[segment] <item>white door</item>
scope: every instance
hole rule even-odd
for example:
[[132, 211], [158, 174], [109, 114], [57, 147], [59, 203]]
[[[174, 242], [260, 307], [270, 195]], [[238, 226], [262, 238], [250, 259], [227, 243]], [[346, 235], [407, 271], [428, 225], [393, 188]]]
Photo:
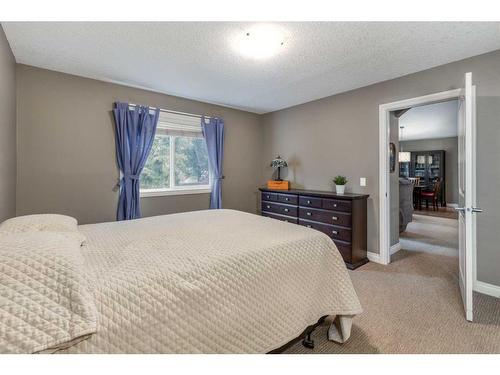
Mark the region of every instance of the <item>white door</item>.
[[466, 73], [464, 89], [459, 102], [458, 131], [459, 188], [459, 200], [457, 209], [459, 212], [459, 283], [465, 310], [466, 320], [473, 321], [473, 254], [475, 253], [476, 239], [475, 216], [477, 212], [481, 212], [481, 210], [475, 207], [475, 101], [475, 88], [472, 84], [472, 73]]

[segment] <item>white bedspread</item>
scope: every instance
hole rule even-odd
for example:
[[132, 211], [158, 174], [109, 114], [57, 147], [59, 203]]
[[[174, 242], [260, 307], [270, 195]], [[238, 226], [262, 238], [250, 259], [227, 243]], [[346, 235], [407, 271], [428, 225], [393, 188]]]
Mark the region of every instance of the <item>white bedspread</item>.
[[106, 223], [80, 226], [80, 230], [88, 239], [81, 249], [87, 269], [94, 281], [94, 295], [97, 312], [97, 333], [64, 351], [70, 353], [266, 353], [281, 346], [298, 336], [307, 327], [325, 315], [341, 316], [341, 330], [332, 329], [331, 335], [341, 341], [349, 336], [350, 317], [361, 312], [361, 307], [342, 259], [333, 242], [324, 234], [304, 227], [254, 215], [231, 210], [211, 210], [147, 218], [125, 222]]
[[95, 333], [97, 328], [95, 303], [91, 292], [92, 288], [80, 249], [81, 242], [78, 236], [69, 236], [67, 232], [36, 231], [0, 233], [0, 353], [20, 353], [53, 352], [71, 345]]

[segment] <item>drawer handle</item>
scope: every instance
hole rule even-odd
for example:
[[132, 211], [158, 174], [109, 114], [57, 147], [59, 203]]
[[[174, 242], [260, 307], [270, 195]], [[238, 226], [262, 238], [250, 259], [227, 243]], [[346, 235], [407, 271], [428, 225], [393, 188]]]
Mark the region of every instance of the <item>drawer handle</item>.
[[311, 204], [311, 201], [309, 200], [307, 200], [307, 204]]
[[265, 197], [268, 199], [271, 197], [268, 195]]
[[289, 209], [285, 208], [284, 210], [285, 212], [289, 212]]
[[332, 233], [336, 235], [338, 234], [338, 231], [334, 230], [332, 230]]
[[270, 209], [272, 207], [269, 205], [267, 205], [266, 208]]
[[285, 201], [289, 201], [289, 198], [285, 198]]
[[338, 217], [334, 216], [332, 216], [332, 220], [337, 221], [338, 219]]
[[332, 206], [336, 208], [337, 206], [337, 204], [332, 204], [334, 205]]
[[307, 225], [308, 228], [312, 228], [312, 226], [311, 225]]
[[308, 216], [312, 216], [312, 213], [310, 212], [306, 212], [307, 217]]

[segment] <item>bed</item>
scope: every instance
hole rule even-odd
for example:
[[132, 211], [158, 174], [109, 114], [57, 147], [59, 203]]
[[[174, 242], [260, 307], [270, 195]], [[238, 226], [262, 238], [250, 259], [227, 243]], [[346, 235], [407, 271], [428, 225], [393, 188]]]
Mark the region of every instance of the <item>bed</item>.
[[[352, 320], [362, 310], [341, 256], [329, 237], [318, 231], [268, 218], [232, 210], [208, 210], [146, 218], [136, 220], [77, 226], [78, 238], [56, 231], [49, 236], [50, 244], [36, 250], [35, 257], [32, 249], [46, 234], [28, 235], [18, 247], [19, 235], [2, 236], [0, 226], [0, 266], [3, 309], [0, 309], [0, 352], [108, 353], [266, 353], [277, 349], [300, 335], [305, 328], [325, 316], [335, 317], [328, 331], [330, 340], [342, 343], [349, 338]], [[46, 315], [45, 320], [53, 319], [54, 311], [59, 311], [55, 321], [49, 329], [32, 312], [34, 303]], [[50, 294], [57, 287], [59, 294], [46, 301], [46, 285], [46, 274], [57, 273], [49, 283]], [[38, 283], [26, 292], [27, 277]], [[68, 264], [64, 275], [60, 275], [61, 263]], [[16, 271], [17, 263], [24, 265], [21, 273]], [[23, 315], [23, 321], [9, 323]], [[54, 286], [54, 279], [65, 287]]]

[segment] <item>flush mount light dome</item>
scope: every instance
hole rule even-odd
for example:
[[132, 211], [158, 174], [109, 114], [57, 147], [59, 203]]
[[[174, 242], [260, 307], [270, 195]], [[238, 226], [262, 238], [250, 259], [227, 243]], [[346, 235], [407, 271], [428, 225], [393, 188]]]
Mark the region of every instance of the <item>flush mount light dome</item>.
[[238, 33], [233, 40], [233, 48], [245, 57], [255, 59], [265, 59], [271, 57], [284, 49], [285, 43], [285, 34], [283, 28], [276, 25], [262, 24], [258, 24]]

